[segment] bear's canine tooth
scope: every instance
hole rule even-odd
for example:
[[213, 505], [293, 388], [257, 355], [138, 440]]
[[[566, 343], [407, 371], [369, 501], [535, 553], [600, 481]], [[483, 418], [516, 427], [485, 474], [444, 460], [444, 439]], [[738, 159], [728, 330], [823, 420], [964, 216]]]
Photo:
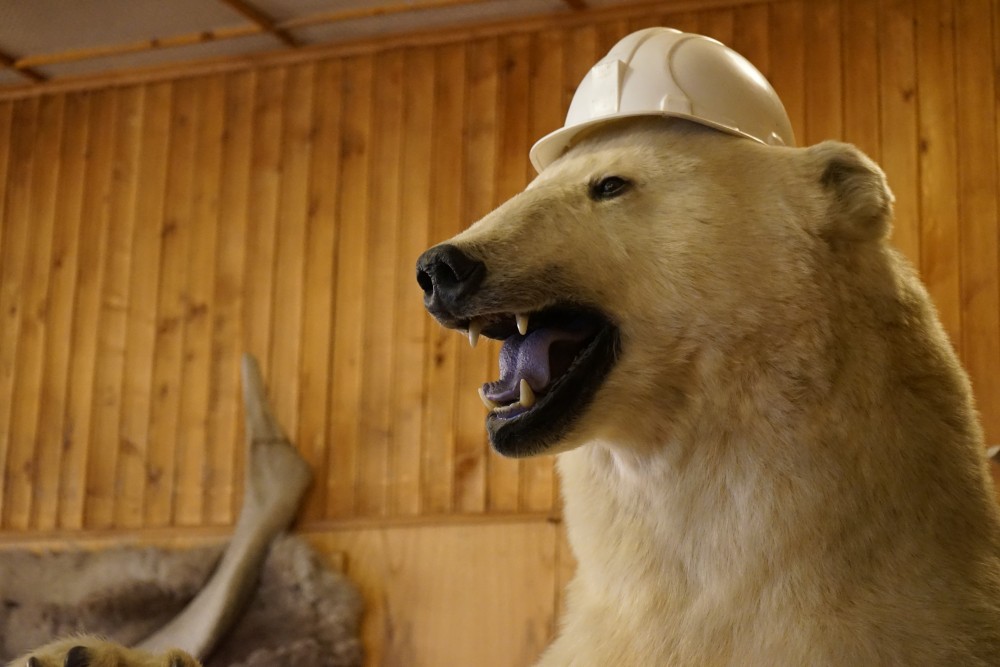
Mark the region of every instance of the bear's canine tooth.
[[535, 404], [536, 398], [532, 389], [525, 379], [521, 378], [519, 382], [519, 391], [520, 393], [519, 402], [522, 407], [527, 409], [532, 407]]
[[469, 322], [468, 335], [468, 339], [471, 347], [476, 348], [479, 339], [482, 327], [482, 323], [478, 320], [473, 320]]
[[518, 331], [522, 336], [527, 334], [528, 329], [528, 315], [524, 314], [516, 314], [515, 318]]
[[493, 410], [499, 407], [498, 403], [492, 400], [485, 395], [485, 391], [481, 385], [478, 390], [479, 396], [486, 408]]

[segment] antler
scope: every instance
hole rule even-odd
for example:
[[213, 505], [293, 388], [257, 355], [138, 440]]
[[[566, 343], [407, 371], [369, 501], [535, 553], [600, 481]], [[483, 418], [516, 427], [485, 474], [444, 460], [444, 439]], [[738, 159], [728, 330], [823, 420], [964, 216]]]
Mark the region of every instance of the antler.
[[289, 525], [311, 480], [310, 470], [279, 425], [268, 402], [258, 364], [252, 356], [244, 355], [242, 361], [243, 392], [246, 417], [248, 464], [243, 505], [232, 538], [212, 576], [206, 585], [181, 613], [156, 633], [141, 642], [138, 648], [155, 652], [171, 648], [180, 648], [204, 660], [238, 617], [253, 592], [259, 572], [272, 540]]

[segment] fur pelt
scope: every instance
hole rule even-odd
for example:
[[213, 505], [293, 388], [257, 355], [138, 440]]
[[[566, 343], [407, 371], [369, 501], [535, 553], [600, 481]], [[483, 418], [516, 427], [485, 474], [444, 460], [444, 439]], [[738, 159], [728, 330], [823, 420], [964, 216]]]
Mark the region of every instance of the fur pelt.
[[[75, 551], [39, 554], [23, 551], [0, 552], [0, 663], [56, 638], [76, 633], [100, 634], [125, 644], [136, 643], [175, 616], [207, 580], [222, 551], [222, 546], [182, 550], [126, 547], [97, 552]], [[260, 583], [245, 613], [205, 663], [207, 667], [261, 667], [283, 663], [300, 667], [352, 667], [363, 663], [358, 633], [362, 602], [354, 586], [344, 576], [324, 568], [312, 550], [299, 538], [285, 537], [275, 540], [261, 574]]]

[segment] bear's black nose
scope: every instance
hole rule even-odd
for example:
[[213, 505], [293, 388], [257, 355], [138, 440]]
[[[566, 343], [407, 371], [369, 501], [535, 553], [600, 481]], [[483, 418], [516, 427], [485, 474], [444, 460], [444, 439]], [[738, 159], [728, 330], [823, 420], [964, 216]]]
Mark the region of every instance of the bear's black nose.
[[485, 263], [471, 258], [454, 245], [442, 244], [429, 249], [421, 255], [417, 262], [417, 280], [424, 293], [424, 306], [436, 316], [454, 313], [461, 300], [475, 292], [483, 281], [486, 273]]

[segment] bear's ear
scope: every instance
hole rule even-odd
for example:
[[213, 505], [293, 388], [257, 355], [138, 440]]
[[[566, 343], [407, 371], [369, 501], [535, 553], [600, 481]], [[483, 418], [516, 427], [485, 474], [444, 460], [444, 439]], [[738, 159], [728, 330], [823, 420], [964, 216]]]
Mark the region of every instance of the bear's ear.
[[883, 172], [873, 161], [853, 146], [839, 142], [827, 141], [809, 148], [817, 167], [817, 178], [828, 203], [828, 215], [820, 234], [831, 240], [840, 239], [855, 241], [867, 241], [881, 239], [889, 234], [893, 197], [889, 189]]

